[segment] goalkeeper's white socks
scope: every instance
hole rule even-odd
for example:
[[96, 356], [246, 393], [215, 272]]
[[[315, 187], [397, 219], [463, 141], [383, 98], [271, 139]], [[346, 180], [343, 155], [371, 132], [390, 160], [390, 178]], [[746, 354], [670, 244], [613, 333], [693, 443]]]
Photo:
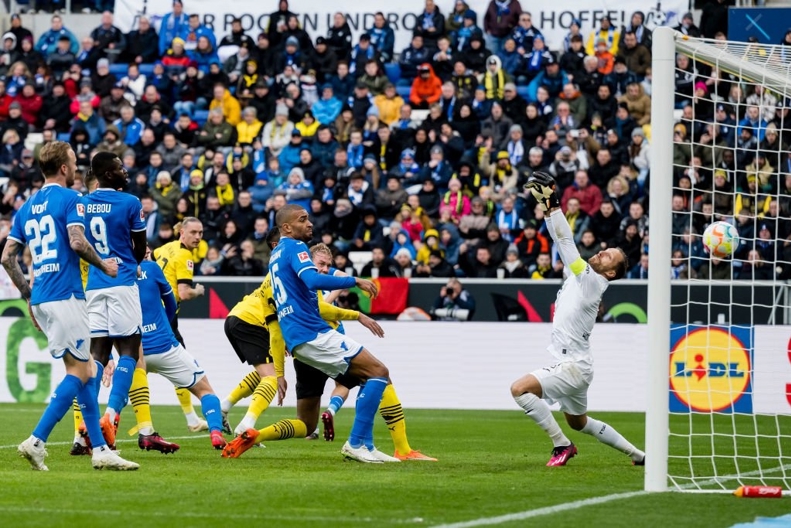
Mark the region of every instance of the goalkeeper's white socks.
[[526, 393], [514, 398], [517, 404], [524, 410], [526, 415], [536, 422], [551, 438], [555, 447], [567, 446], [572, 443], [563, 433], [546, 402], [535, 395], [531, 393]]
[[586, 426], [580, 431], [596, 438], [597, 440], [626, 454], [634, 461], [639, 462], [644, 459], [645, 453], [641, 451], [629, 442], [619, 433], [609, 425], [603, 422], [588, 417]]

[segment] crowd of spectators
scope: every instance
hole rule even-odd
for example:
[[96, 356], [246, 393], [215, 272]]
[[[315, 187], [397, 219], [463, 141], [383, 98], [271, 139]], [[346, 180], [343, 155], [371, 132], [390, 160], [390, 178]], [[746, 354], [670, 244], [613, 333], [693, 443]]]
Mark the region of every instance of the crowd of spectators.
[[[28, 133], [42, 134], [43, 142], [64, 138], [72, 144], [82, 171], [95, 151], [117, 152], [130, 176], [127, 191], [142, 199], [149, 243], [155, 247], [174, 239], [179, 220], [192, 215], [203, 220], [205, 241], [195, 270], [204, 275], [258, 276], [266, 272], [269, 254], [264, 239], [277, 211], [287, 203], [302, 204], [312, 215], [315, 237], [334, 248], [338, 268], [348, 268], [352, 251], [371, 251], [371, 261], [361, 272], [383, 276], [562, 278], [562, 265], [553, 252], [540, 209], [522, 186], [533, 171], [547, 171], [556, 178], [564, 212], [585, 260], [606, 246], [623, 248], [633, 266], [628, 277], [647, 278], [651, 92], [651, 31], [637, 11], [622, 28], [603, 17], [587, 35], [575, 20], [566, 38], [552, 49], [519, 0], [492, 0], [485, 13], [476, 13], [459, 0], [445, 13], [431, 0], [426, 0], [408, 47], [396, 50], [394, 31], [379, 12], [371, 28], [356, 38], [340, 12], [326, 35], [308, 35], [285, 0], [271, 13], [267, 30], [250, 36], [235, 19], [228, 35], [217, 35], [177, 0], [157, 29], [142, 15], [137, 28], [125, 34], [114, 25], [112, 12], [103, 12], [100, 25], [79, 41], [56, 14], [50, 30], [35, 38], [14, 14], [0, 54], [0, 176], [3, 180], [0, 222], [7, 223], [21, 203], [42, 184], [34, 150], [23, 147]], [[725, 74], [679, 56], [676, 77], [677, 108], [684, 114], [675, 129], [674, 276], [726, 277], [775, 275], [774, 262], [784, 255], [791, 228], [777, 216], [791, 213], [791, 165], [786, 155], [785, 120], [789, 107], [759, 86], [746, 86]], [[708, 221], [735, 217], [744, 239], [757, 238], [737, 255], [744, 265], [707, 259], [698, 236]], [[727, 8], [723, 0], [714, 0], [704, 9], [699, 28], [688, 13], [676, 29], [690, 35], [725, 39]], [[80, 173], [74, 187], [85, 191]]]

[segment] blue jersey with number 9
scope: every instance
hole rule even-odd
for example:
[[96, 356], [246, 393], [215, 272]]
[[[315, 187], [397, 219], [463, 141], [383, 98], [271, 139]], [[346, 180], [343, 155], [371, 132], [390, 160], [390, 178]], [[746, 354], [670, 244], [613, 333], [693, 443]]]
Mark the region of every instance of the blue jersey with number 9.
[[140, 200], [132, 195], [106, 188], [100, 188], [83, 198], [85, 209], [85, 225], [86, 237], [102, 259], [115, 258], [118, 263], [118, 275], [114, 279], [94, 267], [90, 267], [86, 291], [117, 286], [129, 286], [136, 284], [138, 263], [135, 258], [131, 236], [131, 231], [145, 231], [146, 227]]
[[85, 299], [80, 273], [80, 257], [71, 249], [68, 234], [68, 227], [74, 225], [83, 226], [84, 206], [80, 201], [81, 194], [53, 183], [45, 185], [26, 202], [14, 216], [12, 228], [8, 238], [29, 247], [32, 259], [32, 273], [35, 278], [35, 286], [32, 291], [31, 305], [68, 299], [73, 296], [79, 299]]
[[299, 345], [314, 340], [320, 334], [330, 330], [330, 326], [321, 318], [318, 308], [318, 295], [316, 291], [310, 290], [300, 278], [300, 274], [307, 269], [317, 270], [311, 259], [309, 250], [305, 243], [283, 236], [271, 255], [269, 268], [272, 280], [273, 291], [279, 323], [288, 349], [292, 351]]

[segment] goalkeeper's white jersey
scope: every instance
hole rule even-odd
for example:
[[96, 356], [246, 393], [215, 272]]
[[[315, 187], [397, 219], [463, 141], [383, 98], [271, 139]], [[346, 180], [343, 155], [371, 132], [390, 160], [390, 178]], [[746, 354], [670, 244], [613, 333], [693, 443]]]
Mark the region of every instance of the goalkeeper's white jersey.
[[590, 352], [589, 338], [595, 324], [601, 299], [609, 284], [608, 280], [591, 269], [590, 265], [586, 265], [585, 270], [576, 275], [570, 272], [556, 298], [551, 341], [548, 351], [557, 359], [583, 362], [592, 365], [593, 358]]

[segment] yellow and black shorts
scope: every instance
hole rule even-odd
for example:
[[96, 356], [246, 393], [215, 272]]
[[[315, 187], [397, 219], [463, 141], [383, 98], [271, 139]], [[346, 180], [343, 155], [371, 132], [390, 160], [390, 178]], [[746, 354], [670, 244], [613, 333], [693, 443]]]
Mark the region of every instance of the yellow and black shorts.
[[230, 316], [226, 318], [224, 329], [226, 335], [234, 350], [242, 363], [246, 363], [252, 366], [261, 364], [272, 363], [273, 359], [270, 353], [270, 335], [266, 328], [248, 323], [235, 316]]

